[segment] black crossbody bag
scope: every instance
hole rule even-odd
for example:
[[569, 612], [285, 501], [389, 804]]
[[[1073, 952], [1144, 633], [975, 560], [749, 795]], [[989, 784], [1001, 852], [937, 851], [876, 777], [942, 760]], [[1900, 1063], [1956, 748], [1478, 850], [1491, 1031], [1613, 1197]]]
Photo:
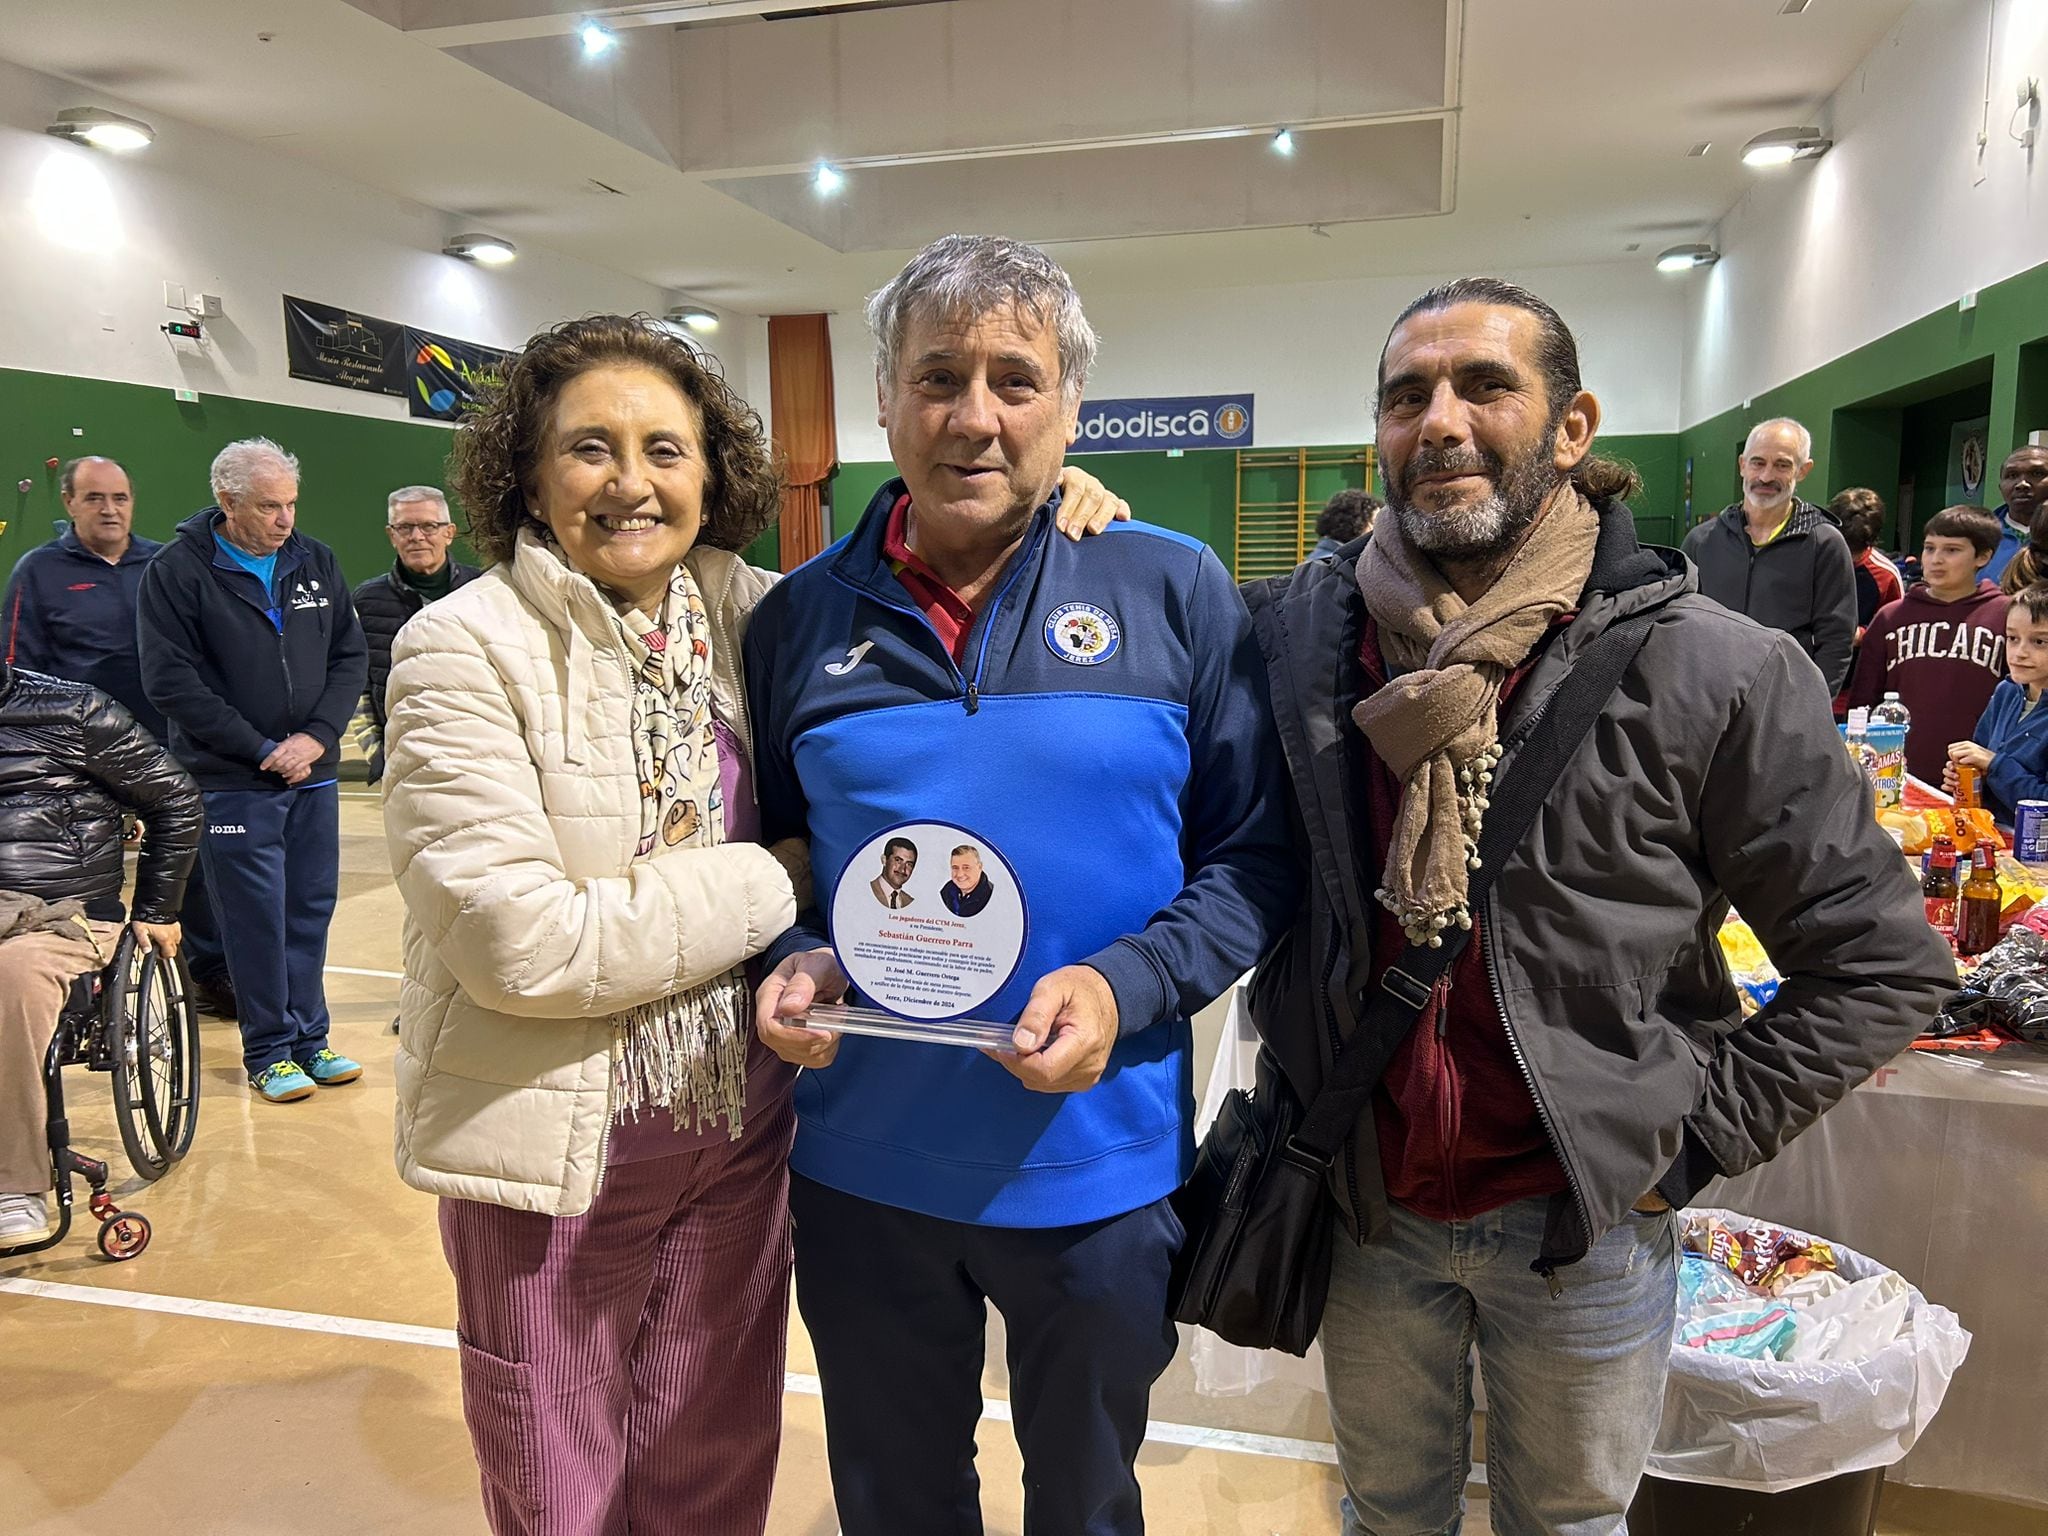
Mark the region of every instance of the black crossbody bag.
[[[1326, 1300], [1335, 1211], [1326, 1179], [1392, 1057], [1422, 1012], [1438, 982], [1471, 939], [1470, 929], [1446, 929], [1438, 948], [1408, 944], [1387, 972], [1318, 1094], [1304, 1110], [1273, 1062], [1262, 1059], [1258, 1088], [1229, 1093], [1202, 1145], [1191, 1178], [1172, 1198], [1188, 1235], [1172, 1276], [1172, 1310], [1177, 1321], [1204, 1326], [1232, 1344], [1304, 1354], [1317, 1333]], [[1594, 640], [1539, 711], [1509, 739], [1521, 746], [1490, 797], [1479, 846], [1481, 865], [1469, 881], [1469, 909], [1478, 914], [1500, 869], [1522, 842], [1542, 805], [1645, 641], [1652, 615], [1622, 621]]]

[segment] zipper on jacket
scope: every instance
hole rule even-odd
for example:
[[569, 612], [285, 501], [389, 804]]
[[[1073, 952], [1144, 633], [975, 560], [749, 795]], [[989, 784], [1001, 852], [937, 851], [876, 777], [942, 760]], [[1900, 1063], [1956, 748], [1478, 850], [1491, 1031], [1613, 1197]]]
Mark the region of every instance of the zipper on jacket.
[[[1547, 1137], [1564, 1173], [1581, 1226], [1582, 1236], [1590, 1243], [1592, 1225], [1582, 1186], [1558, 1135], [1552, 1115], [1539, 1089], [1508, 1012], [1504, 991], [1500, 983], [1494, 961], [1493, 934], [1496, 929], [1496, 906], [1493, 894], [1488, 893], [1487, 932], [1482, 935], [1482, 961], [1512, 1054], [1529, 1090]], [[1555, 1275], [1556, 1264], [1540, 1252], [1532, 1268], [1546, 1279], [1552, 1299], [1562, 1298], [1563, 1290]]]

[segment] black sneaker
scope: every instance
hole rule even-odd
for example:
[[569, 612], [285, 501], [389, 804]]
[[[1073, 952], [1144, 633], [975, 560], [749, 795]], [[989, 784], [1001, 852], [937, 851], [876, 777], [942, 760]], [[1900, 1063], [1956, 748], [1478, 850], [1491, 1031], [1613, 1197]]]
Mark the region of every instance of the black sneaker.
[[199, 1013], [217, 1018], [231, 1020], [237, 1018], [237, 998], [231, 981], [228, 977], [204, 978], [194, 976], [192, 980], [190, 997], [194, 1007]]

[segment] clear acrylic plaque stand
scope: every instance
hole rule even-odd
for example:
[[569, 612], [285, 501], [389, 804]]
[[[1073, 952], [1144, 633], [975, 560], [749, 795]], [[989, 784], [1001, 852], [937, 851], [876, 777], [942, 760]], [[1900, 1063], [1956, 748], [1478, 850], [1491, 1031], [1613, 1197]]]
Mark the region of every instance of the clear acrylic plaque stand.
[[815, 1004], [801, 1023], [811, 1027], [912, 1042], [1006, 1051], [1014, 1049], [1014, 1025], [969, 1019], [929, 1020], [908, 1019], [882, 1010], [838, 1004]]

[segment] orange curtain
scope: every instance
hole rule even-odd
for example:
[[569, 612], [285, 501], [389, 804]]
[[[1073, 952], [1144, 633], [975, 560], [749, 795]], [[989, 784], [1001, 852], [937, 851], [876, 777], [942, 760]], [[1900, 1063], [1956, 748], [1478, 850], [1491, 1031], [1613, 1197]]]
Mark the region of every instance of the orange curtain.
[[828, 317], [824, 313], [769, 317], [769, 348], [772, 437], [788, 478], [782, 504], [779, 541], [781, 570], [789, 571], [820, 552], [826, 544], [822, 507], [822, 486], [836, 467], [836, 430]]

